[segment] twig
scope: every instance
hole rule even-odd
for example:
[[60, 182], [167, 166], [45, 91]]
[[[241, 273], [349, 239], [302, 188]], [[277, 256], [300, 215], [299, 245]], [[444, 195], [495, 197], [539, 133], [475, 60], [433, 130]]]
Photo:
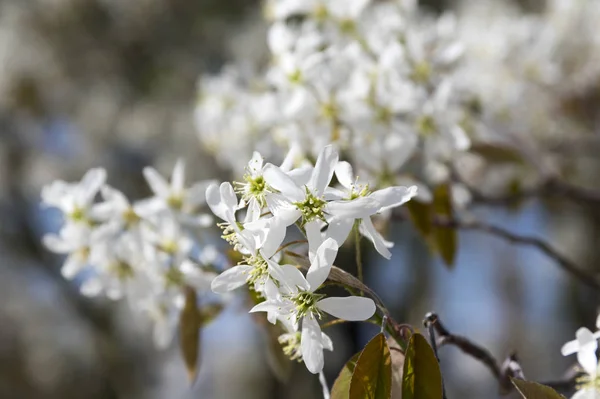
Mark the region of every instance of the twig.
[[597, 290], [600, 290], [600, 282], [596, 276], [588, 271], [582, 269], [577, 265], [562, 255], [554, 248], [544, 241], [538, 238], [516, 234], [498, 226], [487, 224], [478, 220], [468, 221], [464, 221], [438, 216], [436, 216], [433, 221], [436, 226], [449, 227], [464, 230], [475, 230], [484, 232], [504, 239], [514, 244], [521, 245], [526, 245], [535, 247], [557, 263], [562, 268], [571, 274], [585, 284]]
[[355, 253], [357, 269], [357, 276], [360, 281], [363, 282], [363, 270], [361, 250], [361, 235], [359, 231], [358, 225], [356, 222], [353, 228], [353, 229], [355, 233]]
[[[465, 354], [481, 362], [488, 368], [499, 384], [500, 393], [504, 395], [510, 393], [514, 388], [511, 382], [511, 378], [516, 378], [525, 379], [523, 373], [521, 366], [515, 353], [511, 353], [501, 365], [487, 349], [473, 342], [466, 337], [450, 333], [441, 322], [438, 315], [434, 313], [428, 313], [425, 319], [425, 323], [432, 327], [438, 333], [437, 345], [440, 347], [447, 345], [452, 345], [458, 348]], [[572, 391], [576, 384], [576, 379], [580, 374], [572, 368], [563, 380], [544, 382], [541, 383], [560, 391], [565, 392]]]

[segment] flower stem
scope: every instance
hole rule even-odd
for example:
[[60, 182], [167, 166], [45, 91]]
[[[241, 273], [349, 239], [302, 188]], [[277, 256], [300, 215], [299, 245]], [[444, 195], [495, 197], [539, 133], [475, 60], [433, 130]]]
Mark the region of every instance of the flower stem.
[[354, 225], [355, 238], [356, 254], [357, 276], [360, 281], [363, 282], [363, 269], [362, 265], [361, 242], [361, 235], [359, 231], [358, 224], [356, 221]]

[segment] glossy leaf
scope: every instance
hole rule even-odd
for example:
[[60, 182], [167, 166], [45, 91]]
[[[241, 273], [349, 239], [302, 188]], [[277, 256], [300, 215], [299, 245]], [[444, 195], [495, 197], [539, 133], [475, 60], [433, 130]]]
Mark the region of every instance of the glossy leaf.
[[[437, 250], [447, 266], [453, 267], [456, 255], [458, 243], [458, 237], [456, 229], [449, 227], [445, 227], [435, 226], [432, 233], [433, 234], [432, 238], [435, 244]], [[438, 185], [434, 191], [434, 198], [433, 207], [435, 215], [451, 219], [453, 215], [452, 201], [450, 187], [448, 184]]]
[[353, 373], [355, 369], [356, 363], [359, 357], [360, 352], [352, 357], [343, 367], [335, 381], [331, 391], [331, 399], [348, 399], [350, 394], [350, 386]]
[[443, 395], [442, 378], [438, 362], [431, 347], [425, 338], [420, 334], [416, 333], [411, 336], [408, 347], [405, 354], [402, 388], [402, 399], [442, 399]]
[[538, 383], [533, 382], [515, 378], [510, 378], [513, 384], [524, 399], [564, 399], [564, 396], [560, 395], [556, 391], [549, 387]]
[[391, 358], [389, 349], [384, 335], [380, 333], [373, 338], [365, 347], [358, 358], [351, 380], [349, 399], [391, 399], [392, 378], [391, 371]]
[[180, 338], [180, 349], [188, 374], [189, 382], [194, 382], [197, 375], [197, 366], [199, 355], [199, 348], [200, 328], [202, 324], [202, 317], [197, 305], [197, 297], [195, 289], [187, 287], [185, 293], [185, 304], [181, 312], [179, 324]]

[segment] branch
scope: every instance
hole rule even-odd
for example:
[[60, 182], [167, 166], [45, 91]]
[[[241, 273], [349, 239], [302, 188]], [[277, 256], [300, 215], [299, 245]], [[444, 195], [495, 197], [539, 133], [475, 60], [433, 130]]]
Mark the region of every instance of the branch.
[[[451, 345], [455, 346], [465, 354], [477, 360], [482, 363], [487, 367], [498, 382], [501, 395], [509, 394], [514, 388], [511, 382], [511, 377], [525, 379], [517, 357], [515, 353], [511, 353], [501, 365], [487, 349], [473, 342], [466, 337], [450, 333], [441, 322], [437, 314], [433, 313], [428, 313], [425, 317], [424, 324], [434, 329], [438, 335], [437, 346]], [[563, 392], [572, 391], [576, 385], [576, 380], [581, 375], [572, 368], [562, 380], [542, 382], [542, 384]]]
[[600, 192], [595, 191], [584, 187], [580, 187], [564, 181], [556, 177], [550, 177], [531, 187], [525, 188], [517, 192], [498, 196], [491, 196], [483, 193], [475, 187], [466, 184], [464, 180], [458, 179], [462, 184], [466, 185], [471, 193], [474, 203], [489, 205], [509, 205], [526, 199], [540, 197], [561, 197], [585, 204], [591, 206], [598, 206], [600, 203]]
[[446, 227], [464, 230], [475, 230], [484, 232], [504, 239], [514, 244], [532, 246], [536, 248], [553, 260], [563, 269], [578, 279], [583, 283], [597, 290], [600, 290], [600, 281], [597, 276], [589, 271], [583, 269], [565, 257], [549, 244], [538, 238], [520, 235], [509, 231], [503, 228], [485, 223], [477, 220], [469, 221], [464, 221], [437, 216], [433, 220], [434, 225], [442, 227]]

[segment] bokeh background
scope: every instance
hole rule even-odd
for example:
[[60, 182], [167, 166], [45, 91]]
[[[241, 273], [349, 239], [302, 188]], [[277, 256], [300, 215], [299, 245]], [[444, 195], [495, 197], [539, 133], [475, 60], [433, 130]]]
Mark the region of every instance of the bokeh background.
[[[217, 73], [224, 63], [266, 59], [265, 27], [258, 0], [0, 0], [0, 399], [235, 398], [319, 398], [319, 383], [299, 364], [290, 369], [289, 383], [283, 385], [269, 365], [272, 361], [263, 329], [248, 316], [242, 300], [236, 301], [203, 331], [199, 380], [190, 387], [175, 343], [167, 352], [154, 349], [148, 322], [119, 303], [84, 298], [78, 293], [77, 282], [66, 282], [59, 274], [61, 259], [47, 252], [39, 242], [42, 235], [59, 227], [56, 213], [39, 207], [40, 188], [55, 179], [78, 180], [89, 167], [102, 166], [108, 169], [110, 183], [135, 199], [149, 195], [140, 170], [151, 164], [166, 174], [178, 157], [185, 157], [192, 178], [229, 178], [202, 149], [193, 125], [193, 110], [197, 95], [196, 82], [201, 73]], [[477, 232], [461, 232], [457, 267], [451, 272], [432, 256], [408, 223], [393, 226], [389, 234], [396, 243], [391, 262], [382, 262], [376, 253], [368, 252], [366, 280], [382, 297], [398, 320], [419, 326], [427, 311], [438, 311], [448, 328], [488, 347], [501, 360], [513, 349], [519, 354], [527, 378], [538, 380], [558, 379], [573, 362], [560, 356], [560, 345], [572, 338], [577, 327], [594, 325], [599, 295], [574, 280], [535, 249], [514, 246]], [[530, 201], [515, 209], [481, 209], [481, 216], [503, 227], [545, 238], [584, 267], [598, 270], [600, 210], [556, 199], [551, 202]], [[441, 349], [443, 370], [450, 398], [497, 398], [497, 385], [486, 368], [452, 348]], [[326, 359], [326, 374], [331, 382], [346, 360], [375, 332], [370, 325], [350, 325], [330, 330], [337, 350]], [[453, 6], [451, 1], [423, 1], [435, 13]], [[524, 13], [534, 12], [544, 5], [542, 0], [518, 3]], [[597, 161], [590, 160], [589, 183], [598, 176]], [[346, 253], [340, 263], [353, 268], [353, 253]]]

